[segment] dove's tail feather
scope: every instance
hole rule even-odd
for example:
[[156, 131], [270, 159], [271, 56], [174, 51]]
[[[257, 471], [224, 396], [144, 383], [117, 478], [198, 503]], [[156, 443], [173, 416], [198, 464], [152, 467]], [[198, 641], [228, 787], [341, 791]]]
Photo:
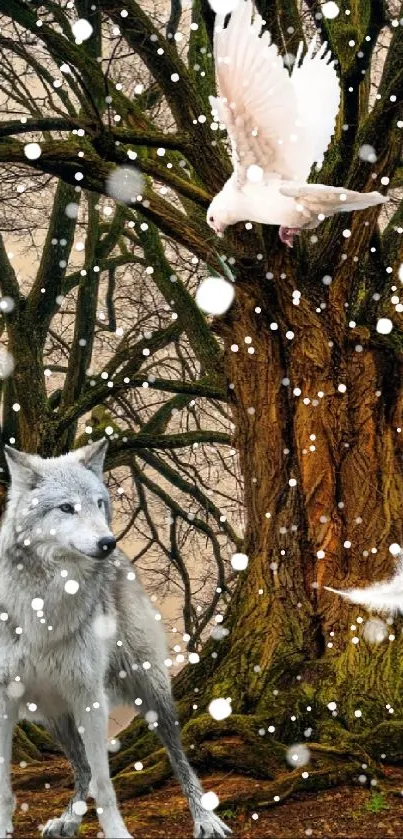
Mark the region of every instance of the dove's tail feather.
[[338, 187], [333, 187], [320, 184], [310, 184], [296, 185], [291, 183], [280, 186], [280, 193], [288, 197], [293, 197], [297, 203], [303, 208], [304, 214], [321, 215], [328, 217], [332, 216], [339, 212], [347, 212], [359, 209], [363, 209], [386, 202], [388, 198], [377, 192], [362, 193]]
[[398, 612], [403, 612], [403, 575], [401, 569], [389, 582], [378, 583], [362, 589], [357, 588], [342, 590], [338, 590], [324, 585], [325, 589], [340, 595], [351, 602], [362, 605], [372, 610], [386, 614], [394, 614]]

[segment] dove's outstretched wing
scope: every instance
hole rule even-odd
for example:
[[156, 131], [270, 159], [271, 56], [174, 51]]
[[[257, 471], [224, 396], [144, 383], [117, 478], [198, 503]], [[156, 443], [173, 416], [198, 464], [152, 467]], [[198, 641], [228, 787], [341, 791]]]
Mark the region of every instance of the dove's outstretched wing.
[[289, 74], [268, 32], [262, 33], [262, 17], [256, 13], [252, 22], [253, 8], [251, 0], [241, 0], [231, 16], [228, 26], [223, 29], [223, 18], [217, 20], [214, 38], [214, 48], [218, 98], [210, 97], [210, 103], [220, 122], [224, 123], [231, 141], [233, 165], [239, 187], [246, 181], [248, 167], [255, 163], [267, 175], [273, 174], [288, 180], [302, 179], [298, 159], [304, 141], [296, 124], [298, 116], [297, 95]]
[[334, 187], [321, 184], [307, 184], [302, 185], [296, 184], [284, 184], [278, 189], [282, 195], [294, 198], [300, 209], [303, 219], [317, 218], [320, 213], [325, 217], [329, 217], [340, 211], [348, 212], [354, 210], [363, 209], [386, 202], [388, 199], [377, 191], [362, 193], [340, 187]]
[[[291, 83], [296, 95], [298, 106], [298, 117], [305, 136], [305, 142], [300, 150], [300, 161], [302, 173], [301, 180], [307, 180], [313, 163], [317, 163], [318, 167], [322, 165], [324, 154], [334, 133], [337, 116], [340, 104], [340, 84], [332, 57], [325, 42], [317, 49], [316, 38], [309, 45], [307, 52], [301, 61], [302, 44], [300, 44], [291, 76]], [[305, 172], [302, 171], [305, 164]]]

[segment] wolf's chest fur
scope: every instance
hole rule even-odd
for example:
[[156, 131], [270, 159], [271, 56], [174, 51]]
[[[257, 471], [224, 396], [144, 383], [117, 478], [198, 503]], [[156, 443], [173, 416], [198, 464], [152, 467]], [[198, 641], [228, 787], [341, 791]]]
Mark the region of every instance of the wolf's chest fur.
[[[99, 579], [97, 573], [89, 580], [84, 569], [72, 568], [67, 560], [36, 575], [14, 567], [0, 581], [0, 683], [5, 684], [11, 696], [21, 697], [19, 715], [28, 719], [41, 719], [47, 716], [57, 716], [65, 711], [65, 698], [83, 684], [99, 684], [105, 677], [117, 631], [107, 632], [99, 631], [99, 626], [116, 626], [116, 613], [110, 592], [116, 577], [116, 568], [104, 564]], [[69, 594], [65, 587], [69, 578], [79, 585], [74, 594]], [[61, 576], [64, 566], [68, 569], [67, 575]]]
[[[7, 686], [8, 695], [20, 698], [19, 707], [19, 717], [38, 720], [48, 717], [56, 717], [65, 712], [69, 696], [83, 684], [99, 685], [104, 679], [111, 653], [112, 639], [99, 637], [94, 629], [94, 624], [99, 616], [103, 615], [102, 608], [98, 607], [91, 621], [85, 621], [82, 627], [71, 634], [65, 634], [59, 642], [45, 624], [38, 623], [31, 632], [29, 626], [30, 621], [25, 621], [27, 636], [13, 634], [14, 627], [3, 622], [0, 628], [0, 681]], [[101, 698], [94, 695], [93, 702]]]

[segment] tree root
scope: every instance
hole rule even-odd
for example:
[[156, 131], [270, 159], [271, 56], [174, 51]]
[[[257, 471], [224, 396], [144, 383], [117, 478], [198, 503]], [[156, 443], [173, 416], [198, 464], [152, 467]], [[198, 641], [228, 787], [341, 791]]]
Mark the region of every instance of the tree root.
[[161, 785], [172, 776], [172, 770], [164, 750], [162, 749], [154, 754], [156, 761], [151, 767], [144, 766], [144, 770], [138, 771], [122, 772], [114, 779], [114, 785], [120, 801], [126, 800], [136, 796], [144, 794]]
[[[359, 763], [353, 761], [340, 763], [337, 768], [316, 770], [312, 771], [307, 770], [309, 777], [302, 777], [302, 770], [293, 770], [286, 775], [282, 775], [270, 783], [264, 783], [257, 788], [255, 792], [248, 790], [244, 792], [240, 790], [236, 797], [237, 806], [273, 807], [283, 803], [293, 795], [299, 792], [313, 793], [320, 790], [338, 786], [354, 780], [362, 770]], [[234, 801], [230, 798], [220, 797], [220, 806], [227, 806]]]
[[53, 738], [47, 729], [40, 725], [23, 720], [19, 723], [19, 727], [39, 751], [42, 755], [46, 753], [53, 754], [62, 754], [62, 750], [60, 746]]
[[42, 761], [45, 753], [56, 754], [60, 754], [61, 750], [46, 730], [40, 726], [26, 721], [23, 721], [16, 726], [13, 738], [13, 761], [18, 762], [24, 761], [28, 763], [35, 761]]
[[[264, 783], [257, 785], [253, 803], [270, 806], [300, 791], [312, 791], [346, 783], [363, 774], [363, 766], [368, 780], [382, 775], [382, 768], [374, 762], [364, 746], [352, 738], [350, 743], [340, 736], [342, 745], [338, 747], [330, 744], [308, 743], [309, 753], [309, 764], [295, 769], [288, 769], [286, 757], [289, 747], [273, 739], [264, 728], [265, 721], [260, 717], [232, 715], [223, 721], [215, 721], [207, 714], [190, 721], [185, 727], [183, 733], [184, 744], [193, 766], [203, 773], [218, 771], [229, 771], [259, 779]], [[164, 749], [159, 749], [143, 758], [143, 769], [139, 771], [128, 770], [128, 765], [116, 776], [115, 783], [120, 799], [124, 800], [143, 793], [161, 784], [171, 776], [171, 769]], [[139, 751], [137, 747], [135, 759], [139, 760]], [[251, 793], [247, 792], [247, 799], [251, 802]], [[264, 729], [265, 734], [258, 733]]]
[[42, 757], [41, 753], [37, 746], [31, 741], [21, 726], [17, 726], [14, 733], [13, 740], [13, 748], [12, 757], [13, 761], [18, 762], [24, 761], [27, 763], [34, 761], [41, 761]]
[[123, 771], [134, 762], [140, 760], [144, 763], [144, 758], [151, 754], [153, 754], [159, 750], [160, 742], [154, 731], [148, 731], [146, 725], [142, 719], [137, 719], [130, 724], [130, 728], [119, 737], [121, 748], [110, 759], [111, 774], [114, 776]]
[[390, 721], [381, 723], [370, 732], [363, 737], [364, 742], [369, 754], [379, 759], [380, 755], [385, 755], [384, 760], [391, 764], [400, 764], [403, 760], [403, 721]]

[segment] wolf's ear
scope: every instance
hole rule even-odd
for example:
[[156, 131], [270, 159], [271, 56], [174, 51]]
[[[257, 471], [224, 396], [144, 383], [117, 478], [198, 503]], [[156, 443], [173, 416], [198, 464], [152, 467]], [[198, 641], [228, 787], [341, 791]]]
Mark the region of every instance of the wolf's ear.
[[93, 472], [101, 481], [103, 478], [103, 470], [105, 457], [109, 442], [106, 438], [104, 438], [96, 442], [83, 447], [78, 450], [78, 460], [87, 468]]
[[15, 489], [28, 490], [34, 489], [41, 477], [38, 467], [39, 458], [35, 455], [31, 455], [20, 451], [5, 444], [4, 449], [6, 460], [10, 474], [12, 487]]

